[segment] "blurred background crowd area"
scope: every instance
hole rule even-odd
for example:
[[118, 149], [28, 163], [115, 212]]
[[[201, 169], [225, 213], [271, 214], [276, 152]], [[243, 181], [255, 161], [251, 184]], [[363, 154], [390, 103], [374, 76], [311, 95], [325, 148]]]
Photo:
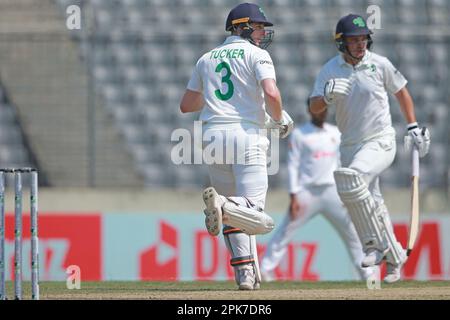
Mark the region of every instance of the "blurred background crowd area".
[[[224, 29], [226, 15], [239, 1], [195, 0], [0, 0], [0, 166], [35, 166], [39, 168], [41, 185], [51, 187], [136, 187], [150, 189], [197, 190], [209, 184], [206, 168], [201, 165], [174, 165], [170, 157], [172, 148], [171, 133], [179, 127], [193, 131], [193, 122], [199, 114], [180, 114], [179, 103], [197, 59], [205, 52], [220, 44], [227, 35]], [[338, 53], [332, 38], [336, 23], [341, 16], [354, 12], [369, 18], [368, 5], [376, 5], [380, 8], [381, 28], [374, 31], [372, 51], [387, 56], [409, 81], [408, 87], [414, 99], [419, 123], [428, 127], [432, 136], [430, 154], [421, 161], [421, 183], [424, 189], [436, 189], [448, 193], [450, 178], [449, 130], [450, 30], [450, 2], [443, 0], [398, 0], [392, 1], [330, 0], [264, 0], [256, 3], [262, 6], [269, 20], [274, 22], [275, 38], [268, 50], [274, 62], [284, 106], [298, 124], [309, 119], [305, 103], [321, 66]], [[390, 97], [393, 125], [397, 132], [397, 155], [393, 165], [382, 175], [382, 188], [394, 189], [410, 187], [410, 157], [402, 150], [406, 124], [395, 98]], [[280, 141], [280, 172], [269, 177], [270, 189], [287, 189], [286, 141]], [[81, 29], [69, 30], [66, 25], [69, 5], [77, 5], [81, 10]], [[332, 113], [329, 121], [334, 122]]]

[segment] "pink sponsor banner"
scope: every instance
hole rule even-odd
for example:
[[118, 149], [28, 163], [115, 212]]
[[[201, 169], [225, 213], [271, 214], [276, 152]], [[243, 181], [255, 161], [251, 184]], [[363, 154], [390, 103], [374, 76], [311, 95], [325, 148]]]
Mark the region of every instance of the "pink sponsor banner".
[[[103, 278], [102, 273], [102, 225], [100, 213], [79, 214], [75, 213], [52, 212], [51, 214], [42, 211], [39, 215], [39, 254], [40, 276], [40, 281], [55, 280], [65, 280], [67, 276], [66, 271], [68, 266], [75, 265], [79, 267], [81, 271], [82, 280], [100, 280]], [[7, 214], [5, 235], [6, 241], [6, 260], [7, 278], [12, 280], [14, 257], [14, 214]], [[23, 228], [23, 273], [24, 279], [30, 279], [30, 215], [24, 215]]]
[[[221, 236], [213, 237], [208, 234], [203, 225], [203, 217], [199, 214], [166, 214], [162, 215], [128, 214], [107, 214], [104, 218], [104, 241], [105, 245], [104, 258], [104, 274], [107, 280], [140, 280], [159, 281], [196, 280], [230, 280], [234, 277], [232, 269], [229, 263], [230, 257]], [[311, 262], [314, 254], [315, 244], [304, 243], [301, 247], [308, 248]], [[305, 278], [310, 277], [316, 279], [315, 273], [304, 271]], [[262, 243], [257, 246], [260, 253], [264, 251], [266, 246]], [[294, 252], [295, 244], [289, 246], [290, 256]], [[288, 272], [293, 273], [294, 267], [291, 262]], [[294, 262], [294, 256], [289, 260]], [[311, 265], [308, 261], [306, 266]]]
[[[219, 237], [211, 237], [207, 231], [200, 230], [195, 233], [195, 261], [194, 280], [211, 280], [215, 279], [222, 269], [226, 269], [226, 279], [230, 280], [234, 279], [234, 274], [232, 268], [229, 263], [231, 257], [227, 249], [223, 244], [223, 239]], [[286, 257], [284, 263], [275, 269], [275, 278], [282, 280], [301, 280], [314, 281], [319, 280], [320, 276], [313, 268], [313, 264], [319, 243], [313, 241], [309, 242], [295, 242], [288, 244]], [[257, 246], [258, 256], [262, 257], [266, 248], [266, 243], [259, 243]], [[302, 250], [304, 254], [304, 258], [299, 262], [297, 257]]]
[[[161, 215], [151, 214], [114, 214], [105, 216], [105, 229], [104, 274], [106, 280], [162, 280], [167, 281], [190, 280], [231, 280], [234, 276], [229, 264], [230, 256], [225, 246], [222, 236], [212, 238], [204, 229], [202, 216], [198, 214], [165, 214]], [[276, 279], [317, 281], [324, 280], [356, 280], [357, 276], [344, 245], [337, 234], [328, 222], [319, 216], [298, 230], [297, 234], [287, 248], [287, 253], [283, 262], [275, 271]], [[438, 215], [433, 217], [423, 217], [415, 248], [404, 268], [404, 279], [430, 280], [450, 279], [450, 238], [443, 230], [450, 230], [450, 218]], [[407, 238], [408, 222], [406, 218], [394, 219], [395, 231], [400, 242], [405, 246]], [[258, 253], [261, 258], [271, 234], [258, 237]], [[275, 215], [275, 219], [278, 223], [283, 216]]]
[[[405, 279], [437, 280], [450, 279], [449, 267], [450, 245], [446, 230], [449, 230], [449, 219], [447, 218], [425, 219], [421, 223], [418, 236], [414, 248], [409, 257], [403, 269], [403, 274]], [[409, 224], [404, 222], [398, 222], [394, 224], [394, 231], [399, 242], [406, 248], [408, 236]], [[425, 268], [420, 275], [420, 266]], [[384, 275], [385, 270], [383, 267], [382, 274]]]
[[[80, 266], [82, 281], [91, 280], [137, 280], [150, 281], [161, 280], [168, 281], [191, 280], [232, 280], [234, 276], [229, 264], [230, 256], [225, 246], [222, 236], [212, 237], [205, 231], [202, 214], [120, 214], [96, 213], [86, 214], [52, 212], [40, 214], [39, 224], [41, 280], [63, 280], [67, 278], [66, 270], [69, 265]], [[300, 228], [287, 249], [286, 256], [282, 263], [275, 271], [275, 278], [286, 280], [308, 280], [312, 281], [331, 280], [355, 280], [357, 276], [344, 245], [330, 224], [319, 216]], [[450, 217], [443, 215], [423, 216], [415, 248], [403, 270], [404, 279], [431, 280], [450, 280], [450, 227]], [[12, 278], [14, 247], [14, 220], [12, 214], [7, 214], [6, 240], [7, 274], [8, 279]], [[29, 280], [29, 235], [29, 216], [25, 216], [24, 225], [24, 278]], [[405, 246], [408, 233], [408, 217], [394, 218], [394, 228], [399, 241]], [[261, 257], [271, 235], [258, 236], [258, 252]], [[282, 215], [273, 215], [277, 223], [282, 220]]]

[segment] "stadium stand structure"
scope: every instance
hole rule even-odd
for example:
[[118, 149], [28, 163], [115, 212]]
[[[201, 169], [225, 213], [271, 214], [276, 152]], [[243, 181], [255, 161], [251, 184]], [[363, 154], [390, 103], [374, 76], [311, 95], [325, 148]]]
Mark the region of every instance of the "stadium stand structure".
[[[31, 148], [29, 146], [26, 135], [25, 136], [18, 118], [16, 109], [10, 102], [6, 92], [0, 82], [0, 167], [6, 168], [34, 167], [39, 169], [41, 178], [40, 183], [45, 186], [46, 182], [46, 174], [39, 167]], [[6, 177], [8, 185], [13, 185], [13, 175], [7, 175]], [[24, 175], [25, 180], [29, 178]]]
[[[142, 186], [142, 179], [138, 177], [130, 164], [131, 161], [123, 146], [113, 120], [100, 105], [101, 101], [94, 104], [95, 110], [95, 162], [90, 170], [89, 146], [93, 139], [89, 135], [89, 111], [87, 105], [89, 91], [86, 66], [79, 56], [78, 46], [73, 43], [66, 27], [65, 17], [58, 11], [58, 7], [54, 1], [20, 0], [6, 0], [0, 2], [0, 20], [2, 45], [0, 49], [0, 76], [13, 104], [17, 109], [17, 115], [41, 170], [46, 173], [48, 185], [58, 187], [83, 187], [93, 185], [103, 187]], [[92, 180], [91, 172], [96, 174]]]
[[[92, 65], [86, 71], [92, 76], [102, 110], [114, 123], [137, 173], [143, 180], [146, 187], [200, 188], [208, 183], [205, 167], [197, 165], [185, 166], [172, 164], [170, 157], [171, 148], [177, 142], [171, 142], [171, 133], [177, 128], [193, 129], [193, 121], [198, 115], [181, 115], [178, 106], [193, 67], [199, 56], [225, 39], [224, 22], [230, 8], [241, 1], [197, 0], [55, 0], [61, 17], [65, 17], [67, 6], [75, 4], [81, 7], [90, 27], [71, 32], [71, 39], [78, 47], [78, 53], [82, 62], [90, 61]], [[275, 41], [268, 49], [274, 60], [285, 107], [298, 123], [308, 119], [305, 103], [320, 67], [337, 52], [331, 37], [336, 21], [349, 12], [364, 14], [371, 3], [381, 7], [381, 30], [375, 30], [373, 51], [387, 56], [409, 80], [408, 86], [415, 100], [418, 120], [430, 128], [433, 142], [429, 156], [422, 160], [422, 183], [430, 187], [449, 187], [449, 92], [450, 6], [446, 0], [355, 1], [351, 0], [265, 0], [260, 2], [275, 25]], [[388, 187], [404, 187], [409, 185], [409, 173], [408, 156], [402, 151], [405, 123], [395, 99], [391, 99], [393, 124], [397, 132], [397, 156], [393, 166], [383, 175], [383, 184]], [[270, 187], [287, 187], [286, 140], [280, 143], [280, 174], [270, 177]], [[47, 10], [54, 10], [47, 5]]]

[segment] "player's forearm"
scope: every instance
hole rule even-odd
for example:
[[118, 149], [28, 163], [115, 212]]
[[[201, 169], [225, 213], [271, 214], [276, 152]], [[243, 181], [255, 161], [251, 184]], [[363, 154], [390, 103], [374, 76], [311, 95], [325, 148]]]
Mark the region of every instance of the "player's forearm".
[[184, 95], [180, 104], [180, 109], [182, 113], [192, 112], [196, 112], [201, 110], [205, 102], [204, 103], [203, 95], [199, 92], [194, 91], [190, 90], [186, 90], [185, 94]]
[[265, 97], [266, 105], [268, 108], [269, 113], [273, 120], [274, 119], [276, 121], [280, 121], [282, 117], [282, 111], [281, 98], [277, 99], [278, 98], [273, 98], [266, 96]]
[[278, 89], [274, 80], [272, 79], [264, 79], [262, 82], [262, 86], [264, 93], [264, 97], [266, 105], [266, 108], [270, 116], [276, 121], [280, 121], [282, 117], [282, 104], [281, 95]]
[[327, 107], [327, 104], [325, 102], [323, 97], [317, 96], [319, 97], [314, 97], [310, 99], [310, 104], [309, 106], [311, 113], [315, 114], [320, 113]]
[[416, 118], [415, 114], [414, 105], [412, 98], [409, 93], [409, 92], [405, 86], [404, 88], [398, 91], [395, 95], [400, 105], [401, 110], [407, 122], [408, 123], [412, 123], [416, 122]]

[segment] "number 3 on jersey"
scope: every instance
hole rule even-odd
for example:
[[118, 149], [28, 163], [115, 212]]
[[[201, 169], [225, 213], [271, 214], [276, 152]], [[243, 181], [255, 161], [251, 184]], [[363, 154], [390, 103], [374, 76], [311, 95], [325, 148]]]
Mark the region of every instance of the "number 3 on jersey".
[[219, 100], [223, 100], [224, 101], [229, 100], [232, 96], [234, 92], [234, 86], [230, 79], [231, 75], [232, 75], [230, 67], [228, 63], [226, 62], [220, 62], [222, 63], [218, 64], [215, 70], [216, 73], [220, 73], [225, 67], [226, 71], [226, 74], [221, 78], [222, 82], [227, 84], [228, 90], [224, 93], [221, 92], [220, 89], [215, 90], [215, 95]]

